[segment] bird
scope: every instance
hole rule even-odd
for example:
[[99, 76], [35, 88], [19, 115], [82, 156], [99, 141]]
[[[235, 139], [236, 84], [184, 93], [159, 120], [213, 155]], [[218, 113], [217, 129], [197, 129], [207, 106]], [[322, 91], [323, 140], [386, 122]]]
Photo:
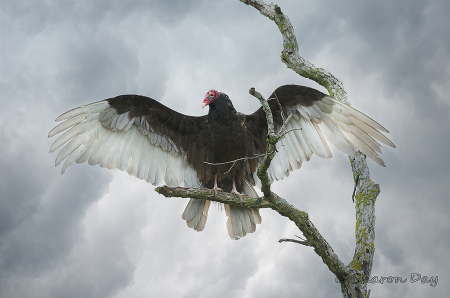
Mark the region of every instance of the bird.
[[[208, 114], [201, 116], [191, 116], [180, 113], [151, 98], [140, 95], [122, 95], [75, 108], [56, 118], [57, 122], [63, 121], [49, 132], [49, 138], [63, 132], [50, 147], [50, 153], [62, 147], [55, 161], [56, 167], [63, 162], [61, 174], [74, 162], [121, 170], [152, 184], [185, 187], [203, 187], [236, 194], [242, 199], [246, 195], [252, 198], [258, 197], [255, 186], [260, 187], [261, 183], [255, 172], [266, 153], [268, 129], [266, 117], [262, 107], [248, 115], [236, 111], [228, 95], [213, 89], [207, 92], [201, 104], [202, 108], [209, 106]], [[380, 165], [386, 166], [381, 157], [381, 143], [395, 148], [394, 144], [382, 133], [389, 133], [382, 125], [351, 106], [313, 88], [296, 85], [284, 85], [279, 87], [269, 96], [268, 103], [273, 115], [274, 128], [277, 132], [285, 124], [285, 134], [276, 145], [276, 153], [267, 172], [270, 182], [283, 179], [315, 155], [325, 159], [333, 157], [328, 142], [347, 155], [356, 156], [360, 152]], [[248, 233], [253, 233], [261, 222], [261, 217], [258, 209], [224, 205], [228, 235], [233, 239], [240, 239]], [[188, 226], [200, 232], [205, 228], [210, 204], [209, 200], [191, 199], [182, 215]]]

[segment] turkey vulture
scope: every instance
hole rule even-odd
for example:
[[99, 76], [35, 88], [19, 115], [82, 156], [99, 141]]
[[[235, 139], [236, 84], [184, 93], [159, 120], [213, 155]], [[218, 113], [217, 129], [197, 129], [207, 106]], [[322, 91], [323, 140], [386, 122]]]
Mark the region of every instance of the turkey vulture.
[[[148, 97], [137, 95], [122, 95], [73, 109], [59, 116], [56, 121], [65, 120], [50, 131], [49, 138], [66, 130], [51, 146], [50, 153], [64, 145], [56, 159], [56, 167], [64, 160], [62, 173], [75, 161], [112, 169], [117, 168], [154, 185], [165, 183], [170, 186], [204, 187], [257, 197], [253, 186], [260, 182], [255, 172], [266, 150], [268, 129], [265, 114], [262, 107], [252, 114], [248, 115], [237, 112], [227, 94], [210, 89], [203, 100], [202, 107], [209, 105], [209, 114], [202, 116], [190, 116], [179, 113]], [[381, 151], [378, 141], [395, 148], [393, 143], [379, 131], [388, 132], [384, 127], [357, 110], [315, 89], [296, 85], [286, 85], [278, 88], [273, 92], [268, 101], [273, 114], [275, 129], [279, 129], [288, 118], [287, 133], [276, 145], [277, 152], [268, 170], [270, 181], [282, 179], [310, 159], [313, 153], [323, 158], [331, 158], [332, 154], [325, 138], [346, 154], [354, 157], [358, 150], [384, 167], [384, 162], [377, 156]], [[228, 233], [231, 238], [238, 239], [255, 230], [261, 219], [258, 209], [251, 209], [225, 205]], [[191, 199], [182, 216], [190, 227], [200, 232], [205, 227], [210, 201]], [[225, 163], [237, 160], [235, 163]]]

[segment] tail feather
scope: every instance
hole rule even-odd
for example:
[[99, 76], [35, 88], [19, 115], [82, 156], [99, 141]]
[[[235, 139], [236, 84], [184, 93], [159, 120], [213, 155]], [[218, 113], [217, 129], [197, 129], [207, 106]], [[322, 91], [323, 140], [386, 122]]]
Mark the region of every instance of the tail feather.
[[[259, 209], [255, 208], [248, 208], [225, 205], [225, 209], [227, 217], [227, 227], [230, 238], [237, 240], [243, 237], [248, 233], [253, 233], [256, 229], [256, 224], [261, 224], [261, 217], [259, 213]], [[252, 186], [250, 182], [246, 180], [244, 186], [243, 193], [247, 195], [252, 198], [258, 197], [258, 195]]]
[[211, 202], [209, 200], [191, 199], [188, 204], [182, 216], [183, 219], [186, 220], [188, 227], [192, 228], [198, 232], [203, 231], [207, 220], [208, 213], [209, 207]]
[[[230, 238], [237, 240], [243, 237], [248, 233], [253, 233], [256, 229], [256, 225], [261, 223], [261, 217], [259, 213], [259, 209], [253, 208], [254, 209], [231, 206], [224, 204], [226, 216], [228, 217], [226, 225]], [[211, 202], [209, 200], [191, 199], [186, 207], [182, 217], [187, 223], [188, 227], [192, 228], [197, 231], [202, 231], [205, 226], [208, 214], [208, 210]], [[245, 194], [252, 198], [258, 197], [257, 193], [252, 186], [250, 182], [246, 180], [244, 185], [243, 192]]]

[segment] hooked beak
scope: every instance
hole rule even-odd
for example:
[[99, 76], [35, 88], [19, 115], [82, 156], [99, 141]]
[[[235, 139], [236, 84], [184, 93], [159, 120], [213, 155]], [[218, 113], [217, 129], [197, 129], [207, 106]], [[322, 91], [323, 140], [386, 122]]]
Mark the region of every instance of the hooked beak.
[[202, 109], [206, 107], [207, 105], [207, 103], [203, 102], [201, 105], [201, 107]]

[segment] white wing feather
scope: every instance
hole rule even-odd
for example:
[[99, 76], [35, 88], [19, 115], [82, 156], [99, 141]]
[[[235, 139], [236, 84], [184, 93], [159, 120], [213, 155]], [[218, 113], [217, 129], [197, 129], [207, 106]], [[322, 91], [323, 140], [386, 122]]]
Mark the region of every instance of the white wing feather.
[[192, 187], [196, 187], [201, 185], [194, 170], [185, 162], [181, 151], [167, 137], [159, 135], [151, 130], [143, 119], [129, 119], [129, 112], [118, 115], [115, 109], [111, 108], [107, 101], [101, 101], [71, 110], [58, 117], [56, 121], [65, 120], [50, 131], [49, 137], [64, 132], [50, 147], [50, 153], [64, 145], [54, 164], [58, 165], [65, 160], [62, 170], [63, 172], [74, 162], [82, 163], [88, 161], [90, 165], [98, 165], [112, 169], [116, 168], [136, 177], [147, 181], [155, 185], [163, 182], [169, 185], [176, 186], [188, 185]]
[[[332, 158], [332, 153], [328, 145], [327, 140], [347, 155], [354, 156], [358, 150], [384, 167], [384, 162], [378, 155], [381, 151], [381, 147], [377, 140], [387, 145], [395, 148], [394, 144], [379, 131], [388, 132], [385, 128], [371, 118], [351, 107], [326, 95], [325, 97], [308, 107], [298, 105], [294, 108], [289, 109], [292, 116], [286, 126], [286, 131], [291, 131], [284, 136], [286, 137], [277, 143], [277, 152], [268, 170], [268, 174], [271, 181], [283, 179], [293, 170], [301, 167], [302, 162], [308, 161], [313, 154], [323, 158]], [[255, 172], [253, 178], [259, 187], [260, 182]]]
[[[116, 110], [110, 107], [106, 100], [71, 110], [58, 117], [57, 121], [66, 120], [50, 131], [49, 137], [65, 131], [53, 144], [50, 149], [51, 153], [62, 146], [63, 147], [56, 160], [56, 166], [65, 160], [62, 170], [62, 174], [74, 161], [81, 163], [88, 161], [89, 165], [97, 165], [111, 169], [117, 168], [154, 185], [164, 183], [170, 186], [201, 187], [201, 183], [197, 177], [197, 172], [187, 164], [183, 151], [176, 147], [173, 141], [153, 131], [144, 117], [129, 119], [129, 113], [117, 114]], [[254, 232], [257, 224], [261, 223], [261, 218], [258, 210], [226, 206], [228, 218], [227, 224], [229, 236], [236, 240], [249, 233]], [[210, 201], [200, 200], [191, 200], [182, 216], [187, 222], [188, 226], [198, 231], [203, 230], [206, 223]], [[252, 196], [258, 196], [248, 181], [242, 192]], [[293, 158], [285, 153], [281, 158], [285, 167], [288, 163], [288, 158]], [[281, 167], [278, 166], [277, 177], [284, 177]]]
[[[88, 161], [89, 164], [112, 169], [117, 168], [154, 185], [162, 183], [172, 186], [199, 187], [201, 184], [197, 177], [197, 172], [186, 163], [185, 152], [176, 147], [172, 140], [153, 131], [144, 117], [129, 118], [128, 112], [119, 115], [105, 100], [74, 109], [59, 116], [56, 121], [65, 120], [50, 131], [49, 137], [64, 132], [50, 147], [50, 153], [64, 145], [54, 164], [58, 165], [65, 160], [62, 173], [74, 162], [81, 163]], [[330, 97], [326, 96], [309, 107], [299, 105], [291, 109], [292, 116], [286, 126], [287, 135], [277, 145], [277, 153], [268, 170], [269, 180], [279, 180], [289, 175], [290, 171], [300, 168], [303, 162], [309, 160], [313, 154], [329, 159], [332, 155], [326, 140], [331, 141], [338, 149], [351, 156], [355, 156], [355, 152], [359, 150], [378, 163], [384, 165], [377, 152], [381, 152], [380, 145], [376, 140], [395, 148], [393, 143], [379, 131], [388, 132], [385, 128], [369, 117], [349, 106]], [[254, 231], [261, 220], [258, 210], [226, 206], [228, 232], [231, 238], [238, 239]], [[200, 231], [204, 228], [207, 218], [210, 202], [203, 200], [191, 200], [182, 216], [190, 227]], [[244, 193], [253, 197], [257, 196], [249, 181], [245, 181]], [[254, 181], [260, 185], [258, 178], [254, 172]]]

